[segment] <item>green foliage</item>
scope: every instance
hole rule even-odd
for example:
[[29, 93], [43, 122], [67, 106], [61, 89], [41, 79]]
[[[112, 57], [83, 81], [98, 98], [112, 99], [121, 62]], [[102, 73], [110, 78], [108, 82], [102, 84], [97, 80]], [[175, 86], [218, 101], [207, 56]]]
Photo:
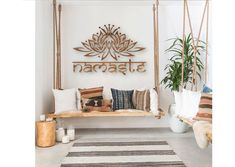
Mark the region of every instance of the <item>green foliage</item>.
[[[166, 65], [164, 71], [166, 71], [166, 75], [160, 83], [165, 85], [165, 88], [170, 88], [173, 92], [174, 90], [179, 91], [179, 90], [181, 83], [182, 56], [183, 46], [183, 42], [182, 38], [178, 38], [173, 38], [168, 40], [168, 41], [172, 41], [172, 43], [170, 47], [164, 52], [168, 53], [172, 53], [172, 57], [169, 59], [170, 63]], [[186, 36], [185, 35], [184, 52], [184, 81], [183, 85], [184, 89], [187, 85], [187, 84], [192, 82], [192, 78], [193, 70], [194, 59], [193, 40], [191, 34], [190, 34]], [[201, 74], [200, 76], [201, 71], [205, 68], [201, 60], [201, 56], [205, 50], [205, 42], [204, 42], [200, 40], [199, 41], [196, 53], [196, 69], [197, 75], [201, 80]], [[196, 46], [197, 40], [198, 39], [194, 39]]]

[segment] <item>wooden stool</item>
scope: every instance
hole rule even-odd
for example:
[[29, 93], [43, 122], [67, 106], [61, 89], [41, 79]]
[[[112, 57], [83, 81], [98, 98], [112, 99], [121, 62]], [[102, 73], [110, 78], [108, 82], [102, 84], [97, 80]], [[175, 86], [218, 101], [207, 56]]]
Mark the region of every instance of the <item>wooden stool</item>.
[[36, 138], [37, 142], [37, 146], [42, 147], [49, 147], [55, 145], [55, 138], [56, 122], [54, 121], [48, 121], [50, 122], [42, 121], [37, 121], [36, 124], [36, 130], [37, 136]]

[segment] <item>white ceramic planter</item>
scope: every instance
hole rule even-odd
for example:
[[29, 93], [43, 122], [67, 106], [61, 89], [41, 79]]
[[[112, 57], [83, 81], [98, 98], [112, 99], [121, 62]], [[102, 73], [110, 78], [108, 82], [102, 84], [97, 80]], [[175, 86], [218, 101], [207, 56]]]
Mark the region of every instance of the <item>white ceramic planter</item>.
[[169, 108], [169, 112], [168, 110], [170, 118], [169, 122], [171, 130], [176, 133], [184, 133], [188, 131], [189, 127], [188, 125], [178, 119], [175, 114], [175, 104], [171, 104]]

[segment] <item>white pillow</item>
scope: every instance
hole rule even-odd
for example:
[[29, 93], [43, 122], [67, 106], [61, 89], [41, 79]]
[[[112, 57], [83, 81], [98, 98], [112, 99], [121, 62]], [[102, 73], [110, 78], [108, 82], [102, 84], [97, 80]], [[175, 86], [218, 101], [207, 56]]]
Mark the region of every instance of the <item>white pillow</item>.
[[154, 91], [156, 90], [152, 88], [151, 90], [150, 88], [150, 111], [155, 114], [159, 114], [158, 107], [158, 96], [156, 91]]
[[80, 111], [82, 111], [81, 100], [81, 95], [79, 90], [77, 90], [76, 93], [77, 96], [76, 97], [77, 110]]
[[76, 92], [74, 88], [72, 89], [59, 90], [53, 89], [53, 91], [55, 102], [55, 114], [56, 114], [67, 111], [75, 111], [77, 110], [76, 97]]
[[200, 92], [196, 92], [184, 89], [183, 88], [182, 98], [183, 102], [182, 100], [182, 108], [180, 112], [180, 115], [187, 118], [192, 118], [197, 114], [199, 107], [200, 100], [201, 96], [201, 93]]
[[183, 97], [182, 99], [183, 95], [182, 97], [182, 92], [173, 91], [175, 100], [176, 107], [175, 105], [175, 111], [174, 115], [177, 115], [175, 116], [180, 115], [182, 109]]

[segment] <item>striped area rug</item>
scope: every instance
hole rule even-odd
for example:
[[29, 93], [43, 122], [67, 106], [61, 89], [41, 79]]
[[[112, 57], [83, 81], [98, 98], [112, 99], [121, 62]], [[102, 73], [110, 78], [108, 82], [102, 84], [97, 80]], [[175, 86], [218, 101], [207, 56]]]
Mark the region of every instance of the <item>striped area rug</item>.
[[179, 158], [166, 141], [141, 141], [125, 142], [92, 142], [74, 143], [71, 149], [67, 155], [62, 162], [61, 167], [186, 167], [185, 165]]

